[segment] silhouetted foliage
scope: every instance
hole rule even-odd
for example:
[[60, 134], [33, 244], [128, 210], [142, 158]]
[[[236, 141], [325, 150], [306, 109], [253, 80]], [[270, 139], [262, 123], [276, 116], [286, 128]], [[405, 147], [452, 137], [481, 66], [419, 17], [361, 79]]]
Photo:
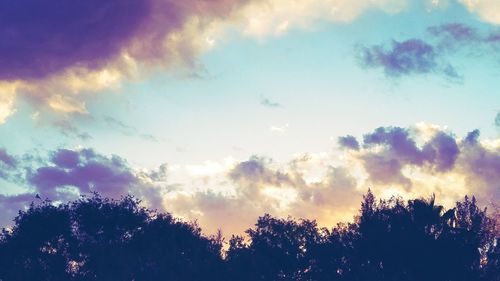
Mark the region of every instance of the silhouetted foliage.
[[3, 230], [0, 246], [0, 280], [52, 280], [57, 281], [74, 280], [220, 280], [223, 265], [220, 253], [221, 245], [215, 240], [202, 236], [200, 228], [194, 224], [186, 223], [174, 218], [169, 214], [161, 214], [141, 208], [137, 200], [129, 196], [117, 201], [95, 195], [71, 203], [55, 206], [47, 201], [39, 205], [33, 205], [25, 212], [21, 212], [15, 220], [15, 225], [12, 230]]
[[477, 206], [475, 198], [466, 197], [449, 210], [435, 204], [435, 198], [405, 201], [395, 197], [388, 200], [377, 200], [370, 190], [364, 197], [359, 214], [353, 223], [342, 223], [331, 229], [319, 228], [315, 221], [274, 218], [267, 214], [259, 218], [255, 226], [247, 230], [245, 236], [232, 236], [224, 253], [222, 236], [206, 237], [195, 223], [187, 223], [171, 216], [142, 208], [135, 198], [128, 196], [118, 200], [103, 198], [96, 194], [65, 204], [56, 205], [49, 201], [31, 205], [27, 211], [20, 212], [12, 229], [4, 229], [0, 237], [0, 281], [19, 280], [151, 280], [199, 281], [204, 280], [253, 281], [263, 280], [312, 281], [340, 280], [351, 281], [418, 281], [422, 280], [457, 281], [500, 281], [500, 249], [495, 221]]

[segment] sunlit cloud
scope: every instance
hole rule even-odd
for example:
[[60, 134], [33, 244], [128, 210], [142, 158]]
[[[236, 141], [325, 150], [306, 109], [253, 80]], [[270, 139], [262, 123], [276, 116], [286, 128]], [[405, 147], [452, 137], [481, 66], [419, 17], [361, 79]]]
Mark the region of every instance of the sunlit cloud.
[[473, 13], [477, 14], [482, 20], [495, 24], [500, 24], [500, 2], [493, 0], [458, 0]]
[[[4, 121], [15, 112], [14, 105], [16, 95], [21, 95], [41, 105], [45, 104], [54, 111], [82, 113], [87, 111], [84, 100], [89, 93], [118, 88], [124, 81], [140, 79], [147, 73], [173, 65], [182, 65], [195, 70], [198, 66], [196, 57], [201, 53], [214, 47], [227, 28], [234, 25], [242, 27], [244, 33], [257, 37], [278, 32], [282, 33], [295, 26], [304, 27], [319, 20], [349, 21], [361, 14], [365, 9], [378, 8], [391, 12], [398, 12], [404, 5], [403, 1], [362, 1], [354, 2], [339, 0], [313, 1], [306, 0], [296, 1], [291, 5], [287, 1], [243, 0], [209, 2], [201, 0], [194, 0], [180, 3], [167, 0], [149, 0], [125, 5], [120, 1], [82, 6], [77, 2], [65, 6], [66, 13], [70, 15], [64, 18], [54, 16], [50, 22], [43, 21], [44, 13], [55, 9], [56, 1], [45, 2], [43, 9], [24, 7], [35, 12], [32, 16], [31, 24], [27, 25], [15, 21], [15, 16], [8, 24], [14, 32], [1, 34], [10, 45], [0, 55], [4, 62], [0, 78], [0, 91], [2, 98], [0, 113], [0, 122]], [[20, 40], [12, 34], [22, 33], [29, 34], [36, 28], [36, 30], [45, 29], [42, 47], [35, 52], [22, 52], [32, 43]], [[19, 7], [8, 5], [4, 13], [17, 14], [26, 13]], [[105, 15], [91, 24], [83, 20], [93, 14]], [[87, 30], [88, 35], [84, 37], [78, 35], [79, 28]]]

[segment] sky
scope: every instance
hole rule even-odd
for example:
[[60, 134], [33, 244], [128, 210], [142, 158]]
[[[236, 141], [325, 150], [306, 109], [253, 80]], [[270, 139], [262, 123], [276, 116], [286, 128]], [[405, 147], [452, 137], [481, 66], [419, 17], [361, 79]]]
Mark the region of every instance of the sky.
[[483, 206], [495, 207], [500, 201], [500, 94], [497, 83], [500, 76], [500, 2], [493, 0], [269, 0], [78, 0], [74, 1], [0, 0], [0, 214], [0, 226], [10, 226], [15, 215], [39, 197], [61, 203], [95, 192], [114, 198], [132, 193], [149, 208], [166, 211], [187, 220], [196, 220], [206, 232], [241, 233], [264, 214], [316, 219], [320, 225], [329, 226], [354, 218], [363, 195], [370, 188], [378, 197], [400, 196], [405, 199], [436, 195], [438, 202], [451, 206], [466, 195], [475, 195]]

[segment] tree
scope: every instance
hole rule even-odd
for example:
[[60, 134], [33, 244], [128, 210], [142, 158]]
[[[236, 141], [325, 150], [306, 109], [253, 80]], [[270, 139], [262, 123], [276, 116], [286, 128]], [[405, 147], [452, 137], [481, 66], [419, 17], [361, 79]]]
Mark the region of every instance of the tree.
[[12, 230], [3, 230], [0, 241], [0, 280], [42, 280], [46, 281], [83, 280], [168, 280], [191, 281], [202, 280], [218, 280], [222, 276], [220, 246], [215, 240], [203, 236], [199, 227], [191, 223], [186, 223], [174, 218], [169, 214], [161, 214], [147, 210], [139, 205], [139, 201], [129, 196], [116, 200], [101, 197], [96, 194], [91, 197], [85, 197], [74, 202], [57, 206], [48, 201], [40, 205], [32, 204], [28, 210], [19, 213]]
[[230, 246], [227, 256], [231, 280], [236, 280], [233, 278], [240, 278], [237, 280], [302, 280], [309, 269], [309, 262], [307, 252], [314, 245], [318, 243], [320, 238], [317, 226], [315, 221], [305, 220], [296, 221], [290, 218], [286, 219], [282, 219], [274, 218], [267, 214], [258, 219], [255, 228], [247, 230], [246, 232], [250, 241], [245, 243], [244, 238], [236, 236], [230, 240]]
[[55, 281], [99, 281], [103, 280], [144, 281], [168, 280], [179, 281], [362, 281], [370, 280], [383, 281], [500, 281], [500, 246], [496, 220], [488, 215], [486, 209], [480, 209], [474, 197], [466, 197], [449, 210], [435, 203], [435, 197], [405, 201], [396, 197], [378, 201], [370, 190], [363, 200], [359, 214], [353, 223], [340, 223], [334, 229], [319, 228], [314, 220], [276, 218], [266, 214], [259, 218], [254, 227], [247, 230], [245, 236], [233, 236], [229, 241], [229, 248], [224, 253], [222, 234], [207, 238], [196, 223], [187, 223], [167, 213], [160, 213], [143, 208], [137, 199], [127, 196], [119, 200], [103, 198], [97, 194], [65, 204], [58, 204], [48, 201], [30, 205], [26, 211], [20, 211], [11, 229], [4, 229], [0, 235], [0, 281], [34, 280]]

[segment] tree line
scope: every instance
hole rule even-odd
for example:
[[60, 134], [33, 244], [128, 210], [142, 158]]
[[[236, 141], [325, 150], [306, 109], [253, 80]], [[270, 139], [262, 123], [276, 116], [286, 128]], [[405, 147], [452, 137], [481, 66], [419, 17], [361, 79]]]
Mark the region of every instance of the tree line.
[[314, 220], [273, 217], [267, 214], [259, 218], [255, 225], [242, 236], [233, 236], [226, 242], [221, 234], [207, 237], [196, 223], [183, 221], [168, 214], [145, 209], [135, 197], [127, 196], [119, 200], [104, 198], [97, 194], [64, 204], [54, 204], [48, 201], [30, 205], [26, 211], [20, 211], [12, 228], [4, 229], [0, 235], [0, 281], [67, 281], [105, 281], [152, 281], [161, 280], [184, 281], [324, 281], [328, 280], [365, 281], [500, 281], [500, 243], [495, 219], [477, 205], [475, 198], [466, 197], [450, 210], [436, 204], [434, 198], [404, 201], [397, 197], [378, 201], [370, 191], [363, 198], [359, 213], [351, 223], [339, 223], [335, 228], [320, 228]]

